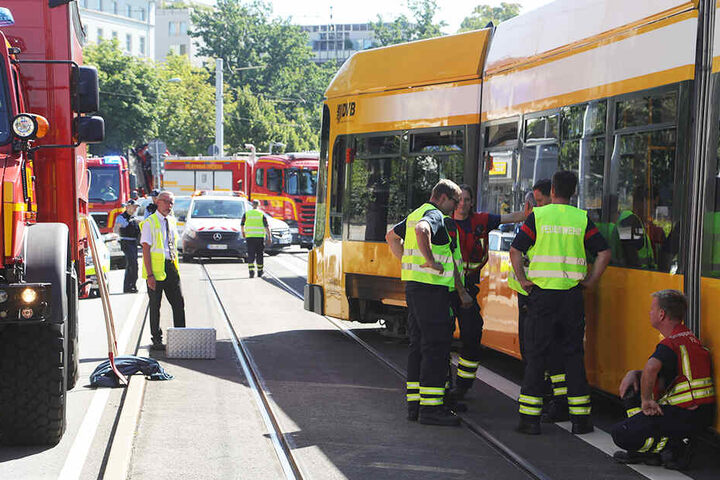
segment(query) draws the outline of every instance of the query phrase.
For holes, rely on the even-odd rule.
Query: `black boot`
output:
[[[567,401],[565,401],[558,399],[552,399],[547,404],[547,410],[542,415],[542,423],[551,423],[565,421],[569,420],[569,413]]]
[[[661,460],[659,454],[634,452],[621,450],[613,453],[613,458],[616,462],[624,464],[639,464],[641,463],[652,466],[657,466],[661,465]]]
[[[441,405],[439,406],[422,406],[419,411],[419,423],[427,425],[448,426],[460,426],[460,419],[455,415]]]
[[[661,455],[662,459],[662,463],[667,469],[678,470],[686,470],[689,468],[693,455],[692,442],[690,438],[686,438],[681,441],[675,442],[663,451]]]
[[[460,384],[457,384],[448,394],[449,398],[456,400],[463,400],[466,396],[471,387]]]
[[[412,421],[416,421],[418,420],[419,412],[419,402],[415,401],[411,402],[408,402],[407,407],[407,420]]]
[[[592,420],[590,416],[585,415],[572,419],[572,434],[584,434],[589,433],[594,431],[594,428]]]
[[[521,415],[519,425],[518,423],[517,431],[524,434],[533,435],[537,435],[541,434],[540,420],[539,417],[532,419],[525,415]]]

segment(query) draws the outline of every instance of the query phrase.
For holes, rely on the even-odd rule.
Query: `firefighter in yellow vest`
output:
[[[522,288],[527,292],[529,305],[524,334],[526,364],[519,402],[519,432],[529,434],[539,434],[544,392],[546,387],[545,378],[551,348],[561,348],[564,359],[568,401],[573,433],[587,433],[592,431],[590,392],[585,373],[583,343],[585,326],[582,287],[591,288],[596,284],[610,261],[611,254],[608,245],[585,211],[569,205],[577,185],[577,177],[574,172],[560,171],[553,175],[551,191],[552,204],[535,208],[529,216],[514,240],[510,250],[510,257],[515,275]],[[588,275],[586,249],[598,256],[591,271]],[[527,251],[530,261],[526,277],[522,256]]]
[[[241,224],[242,234],[246,241],[248,255],[247,259],[250,279],[254,277],[257,268],[258,277],[263,277],[264,255],[264,248],[265,244],[270,244],[272,238],[269,228],[267,219],[262,211],[258,209],[259,204],[259,200],[253,200],[252,203],[253,208],[245,212],[242,218]]]
[[[631,464],[642,463],[653,465],[664,464],[666,468],[684,469],[690,465],[692,438],[713,423],[715,397],[710,353],[683,323],[687,308],[687,301],[684,295],[676,290],[662,290],[652,294],[653,298],[649,314],[651,326],[660,332],[664,337],[642,370],[629,371],[620,385],[620,392],[629,418],[615,425],[611,430],[614,443],[625,450],[614,453],[614,457],[618,462]]]
[[[404,220],[387,233],[386,239],[394,256],[401,260],[401,279],[406,282],[406,299],[408,306],[408,327],[410,340],[407,375],[408,420],[419,420],[422,424],[454,426],[459,425],[459,420],[444,404],[448,374],[448,364],[454,324],[450,312],[450,295],[453,290],[458,290],[462,303],[466,308],[472,304],[472,299],[462,285],[462,258],[459,246],[453,243],[447,230],[445,220],[455,210],[462,190],[451,180],[442,180],[434,186],[430,200],[415,210]]]
[[[164,191],[159,193],[156,199],[157,210],[141,223],[141,242],[143,253],[142,276],[146,279],[149,299],[149,311],[152,340],[152,350],[163,350],[162,337],[162,331],[159,324],[160,316],[160,308],[163,292],[171,305],[175,327],[185,327],[184,299],[182,294],[178,266],[177,242],[178,238],[175,218],[171,212],[174,202],[174,195],[170,192]]]

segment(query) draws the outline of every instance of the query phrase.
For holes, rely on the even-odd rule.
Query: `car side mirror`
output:
[[[104,118],[97,116],[80,116],[75,118],[74,123],[75,143],[99,143],[103,141],[105,136]]]

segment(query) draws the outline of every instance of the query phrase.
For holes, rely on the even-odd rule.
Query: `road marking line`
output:
[[[57,480],[74,480],[80,477],[85,464],[95,435],[110,394],[109,387],[96,390],[73,443]],[[135,325],[143,300],[147,297],[139,292],[131,309],[119,338],[118,347],[119,352],[125,352],[128,347],[129,340]]]
[[[510,398],[516,401],[520,393],[520,385],[519,385],[480,365],[475,376],[484,383]],[[579,435],[575,436],[611,457],[615,451],[620,450],[615,445],[610,435],[606,432],[596,426],[595,431],[589,434]],[[691,477],[685,475],[680,472],[666,469],[662,467],[654,467],[643,465],[626,465],[647,478],[653,480],[691,480]],[[571,422],[557,422],[556,425],[571,433]],[[453,363],[457,364],[457,360],[455,354],[453,354]]]

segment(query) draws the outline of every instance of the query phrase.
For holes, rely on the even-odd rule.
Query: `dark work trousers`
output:
[[[550,350],[546,373],[546,388],[545,393],[549,396],[566,403],[566,377],[564,373],[564,357],[562,349],[554,343]],[[524,333],[529,303],[528,296],[517,293],[518,309],[518,334],[520,354],[524,365],[527,364],[525,352],[525,340]]]
[[[160,309],[163,291],[171,306],[173,314],[173,322],[175,327],[185,327],[185,322],[184,299],[182,294],[179,274],[174,263],[170,260],[165,260],[165,266],[166,278],[162,281],[156,281],[156,286],[155,290],[148,289],[149,301],[150,325],[153,342],[160,342],[162,338],[162,331],[160,327]]]
[[[478,288],[473,278],[466,277],[465,282],[466,288],[473,301],[472,305],[468,308],[462,308],[459,295],[456,290],[451,293],[451,305],[453,312],[457,319],[460,332],[461,347],[455,386],[465,389],[470,388],[474,380],[479,363],[481,351],[481,341],[483,329],[483,321],[477,301]]]
[[[120,243],[121,249],[125,256],[126,264],[124,278],[124,292],[128,292],[135,289],[138,276],[138,259],[137,240],[121,240]]]
[[[641,451],[648,453],[659,453],[666,448],[673,449],[685,438],[691,437],[699,433],[705,428],[711,425],[713,417],[713,405],[704,405],[694,410],[690,410],[676,406],[662,405],[663,416],[647,416],[640,411],[613,426],[611,430],[612,437],[616,445],[625,450],[634,452]],[[641,396],[635,389],[622,400],[626,410],[639,409],[641,405]]]
[[[253,237],[246,239],[248,252],[248,257],[247,261],[250,274],[254,274],[256,267],[259,274],[262,274],[264,263],[264,237]]]
[[[524,351],[526,362],[525,372],[521,390],[522,396],[529,396],[540,400],[534,404],[526,404],[535,407],[542,404],[542,399],[547,391],[546,372],[550,365],[551,351],[556,348],[562,356],[564,369],[567,380],[567,398],[573,398],[575,408],[590,407],[589,392],[584,363],[584,348],[583,343],[585,328],[583,295],[581,286],[577,286],[569,290],[547,290],[534,286],[527,299],[528,305],[527,315],[523,329]],[[539,416],[531,416],[527,420],[539,421]],[[581,401],[580,397],[588,399]],[[576,415],[571,415],[574,421]]]
[[[448,362],[452,339],[453,323],[450,313],[450,293],[448,287],[409,281],[406,285],[406,299],[408,306],[408,330],[410,340],[407,371],[408,393],[412,393],[416,391],[410,392],[410,384],[419,383],[420,399],[421,405],[435,405],[442,404],[443,392],[428,393],[423,388],[444,389],[448,371]]]

